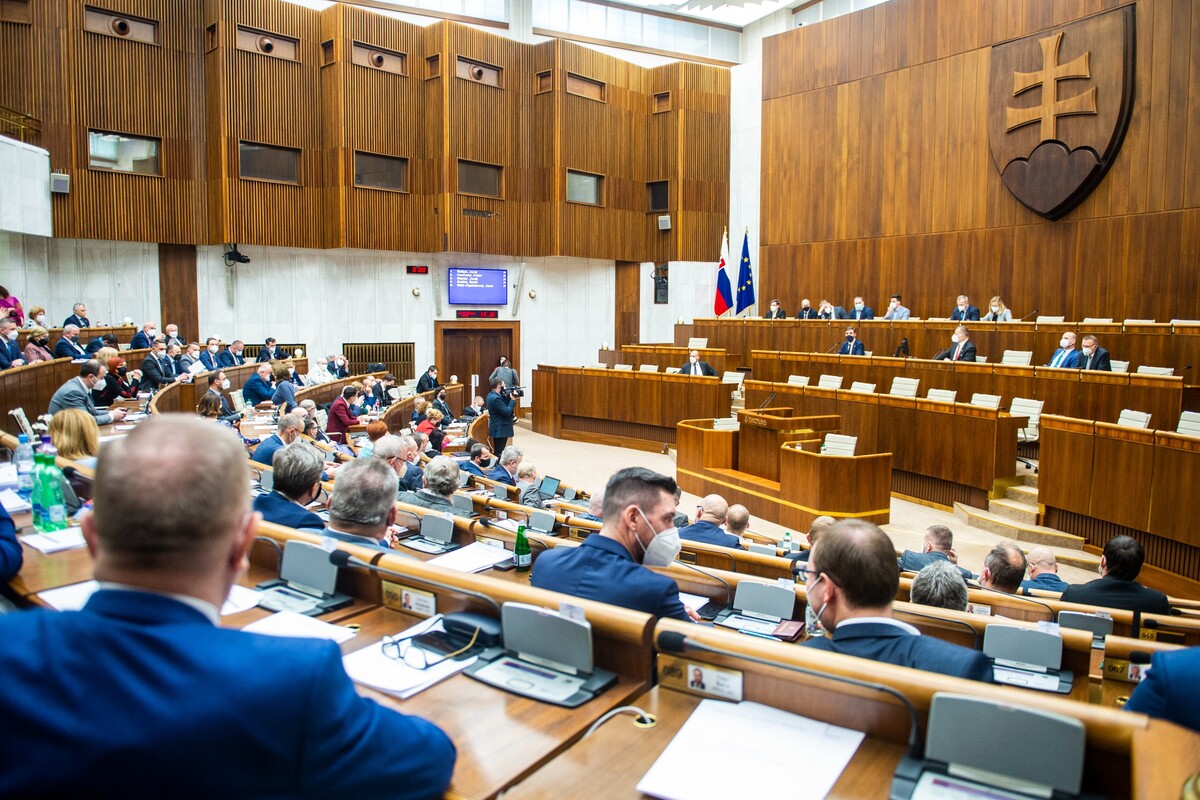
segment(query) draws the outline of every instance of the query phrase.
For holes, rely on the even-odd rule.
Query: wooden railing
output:
[[[4,106],[0,106],[0,135],[8,136],[22,142],[35,145],[40,144],[41,124],[40,120]]]

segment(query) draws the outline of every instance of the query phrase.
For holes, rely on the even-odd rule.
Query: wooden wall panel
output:
[[[958,292],[967,293],[979,307],[999,293],[1019,317],[1035,310],[1076,320],[1089,317],[1173,319],[1200,317],[1194,265],[1200,195],[1200,51],[1200,7],[1174,0],[1136,0],[1136,96],[1131,126],[1112,168],[1093,194],[1063,220],[1048,223],[1021,206],[1003,186],[990,158],[986,121],[991,46],[1125,4],[1116,0],[895,0],[863,11],[764,40],[764,71],[761,287],[764,295],[780,297],[791,310],[803,296],[847,305],[859,292],[879,312],[892,292],[900,292],[916,316],[947,316]]]

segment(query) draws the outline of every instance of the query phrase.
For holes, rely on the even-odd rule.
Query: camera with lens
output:
[[[512,397],[521,398],[525,396],[525,387],[519,386],[514,386],[510,387],[506,387],[501,394],[506,398]]]

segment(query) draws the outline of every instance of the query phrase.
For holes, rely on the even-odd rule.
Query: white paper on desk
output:
[[[120,439],[124,438],[128,434],[122,433],[116,434],[101,436],[99,437],[99,441],[102,443]]]
[[[28,501],[24,500],[13,489],[6,489],[0,492],[0,503],[10,515],[31,511],[32,507]]]
[[[247,625],[242,630],[250,632],[284,637],[325,639],[341,643],[353,637],[356,633],[349,628],[332,624],[290,611],[281,611]]]
[[[19,483],[18,473],[14,462],[5,462],[0,464],[0,489],[16,489]]]
[[[833,726],[753,702],[733,703],[704,699],[636,787],[638,791],[666,800],[727,800],[731,797],[825,798],[865,737],[862,732]],[[697,757],[702,753],[720,753],[718,758]],[[788,764],[788,770],[775,769],[778,764]]]
[[[222,616],[236,614],[253,608],[257,606],[262,593],[250,588],[235,584],[231,588],[230,592],[222,606],[220,612]]]
[[[47,555],[62,551],[80,548],[86,546],[80,526],[72,526],[59,531],[41,534],[33,534],[19,537],[22,542],[36,549],[40,552]]]
[[[680,601],[687,607],[696,611],[708,603],[708,598],[703,596],[680,592],[679,597]]]
[[[135,429],[137,425],[131,424],[115,424],[113,429],[120,431],[129,431]]]
[[[91,580],[39,592],[38,597],[49,606],[57,610],[64,611],[78,610],[84,607],[91,596],[98,588],[98,584],[95,580]]]
[[[196,375],[207,371],[207,367],[200,361],[196,361],[189,365],[188,372],[192,375]]]
[[[404,662],[384,655],[379,642],[344,656],[343,662],[346,672],[355,682],[401,699],[406,699],[475,663],[476,657],[461,660],[447,659],[425,670],[418,670],[408,666]],[[444,630],[441,622],[442,616],[438,615],[395,635],[405,637],[413,637],[430,630]]]
[[[518,531],[519,524],[516,520],[510,519],[489,519],[490,526],[500,528],[515,533]]]
[[[511,551],[487,545],[478,541],[459,549],[432,559],[428,563],[457,571],[471,573],[483,571],[497,564],[511,559],[512,555]]]

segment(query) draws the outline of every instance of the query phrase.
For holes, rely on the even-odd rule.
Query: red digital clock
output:
[[[406,265],[406,271],[408,275],[424,275],[429,274],[429,267],[426,265]]]
[[[472,309],[458,309],[456,312],[456,318],[461,319],[498,319],[498,310]]]

